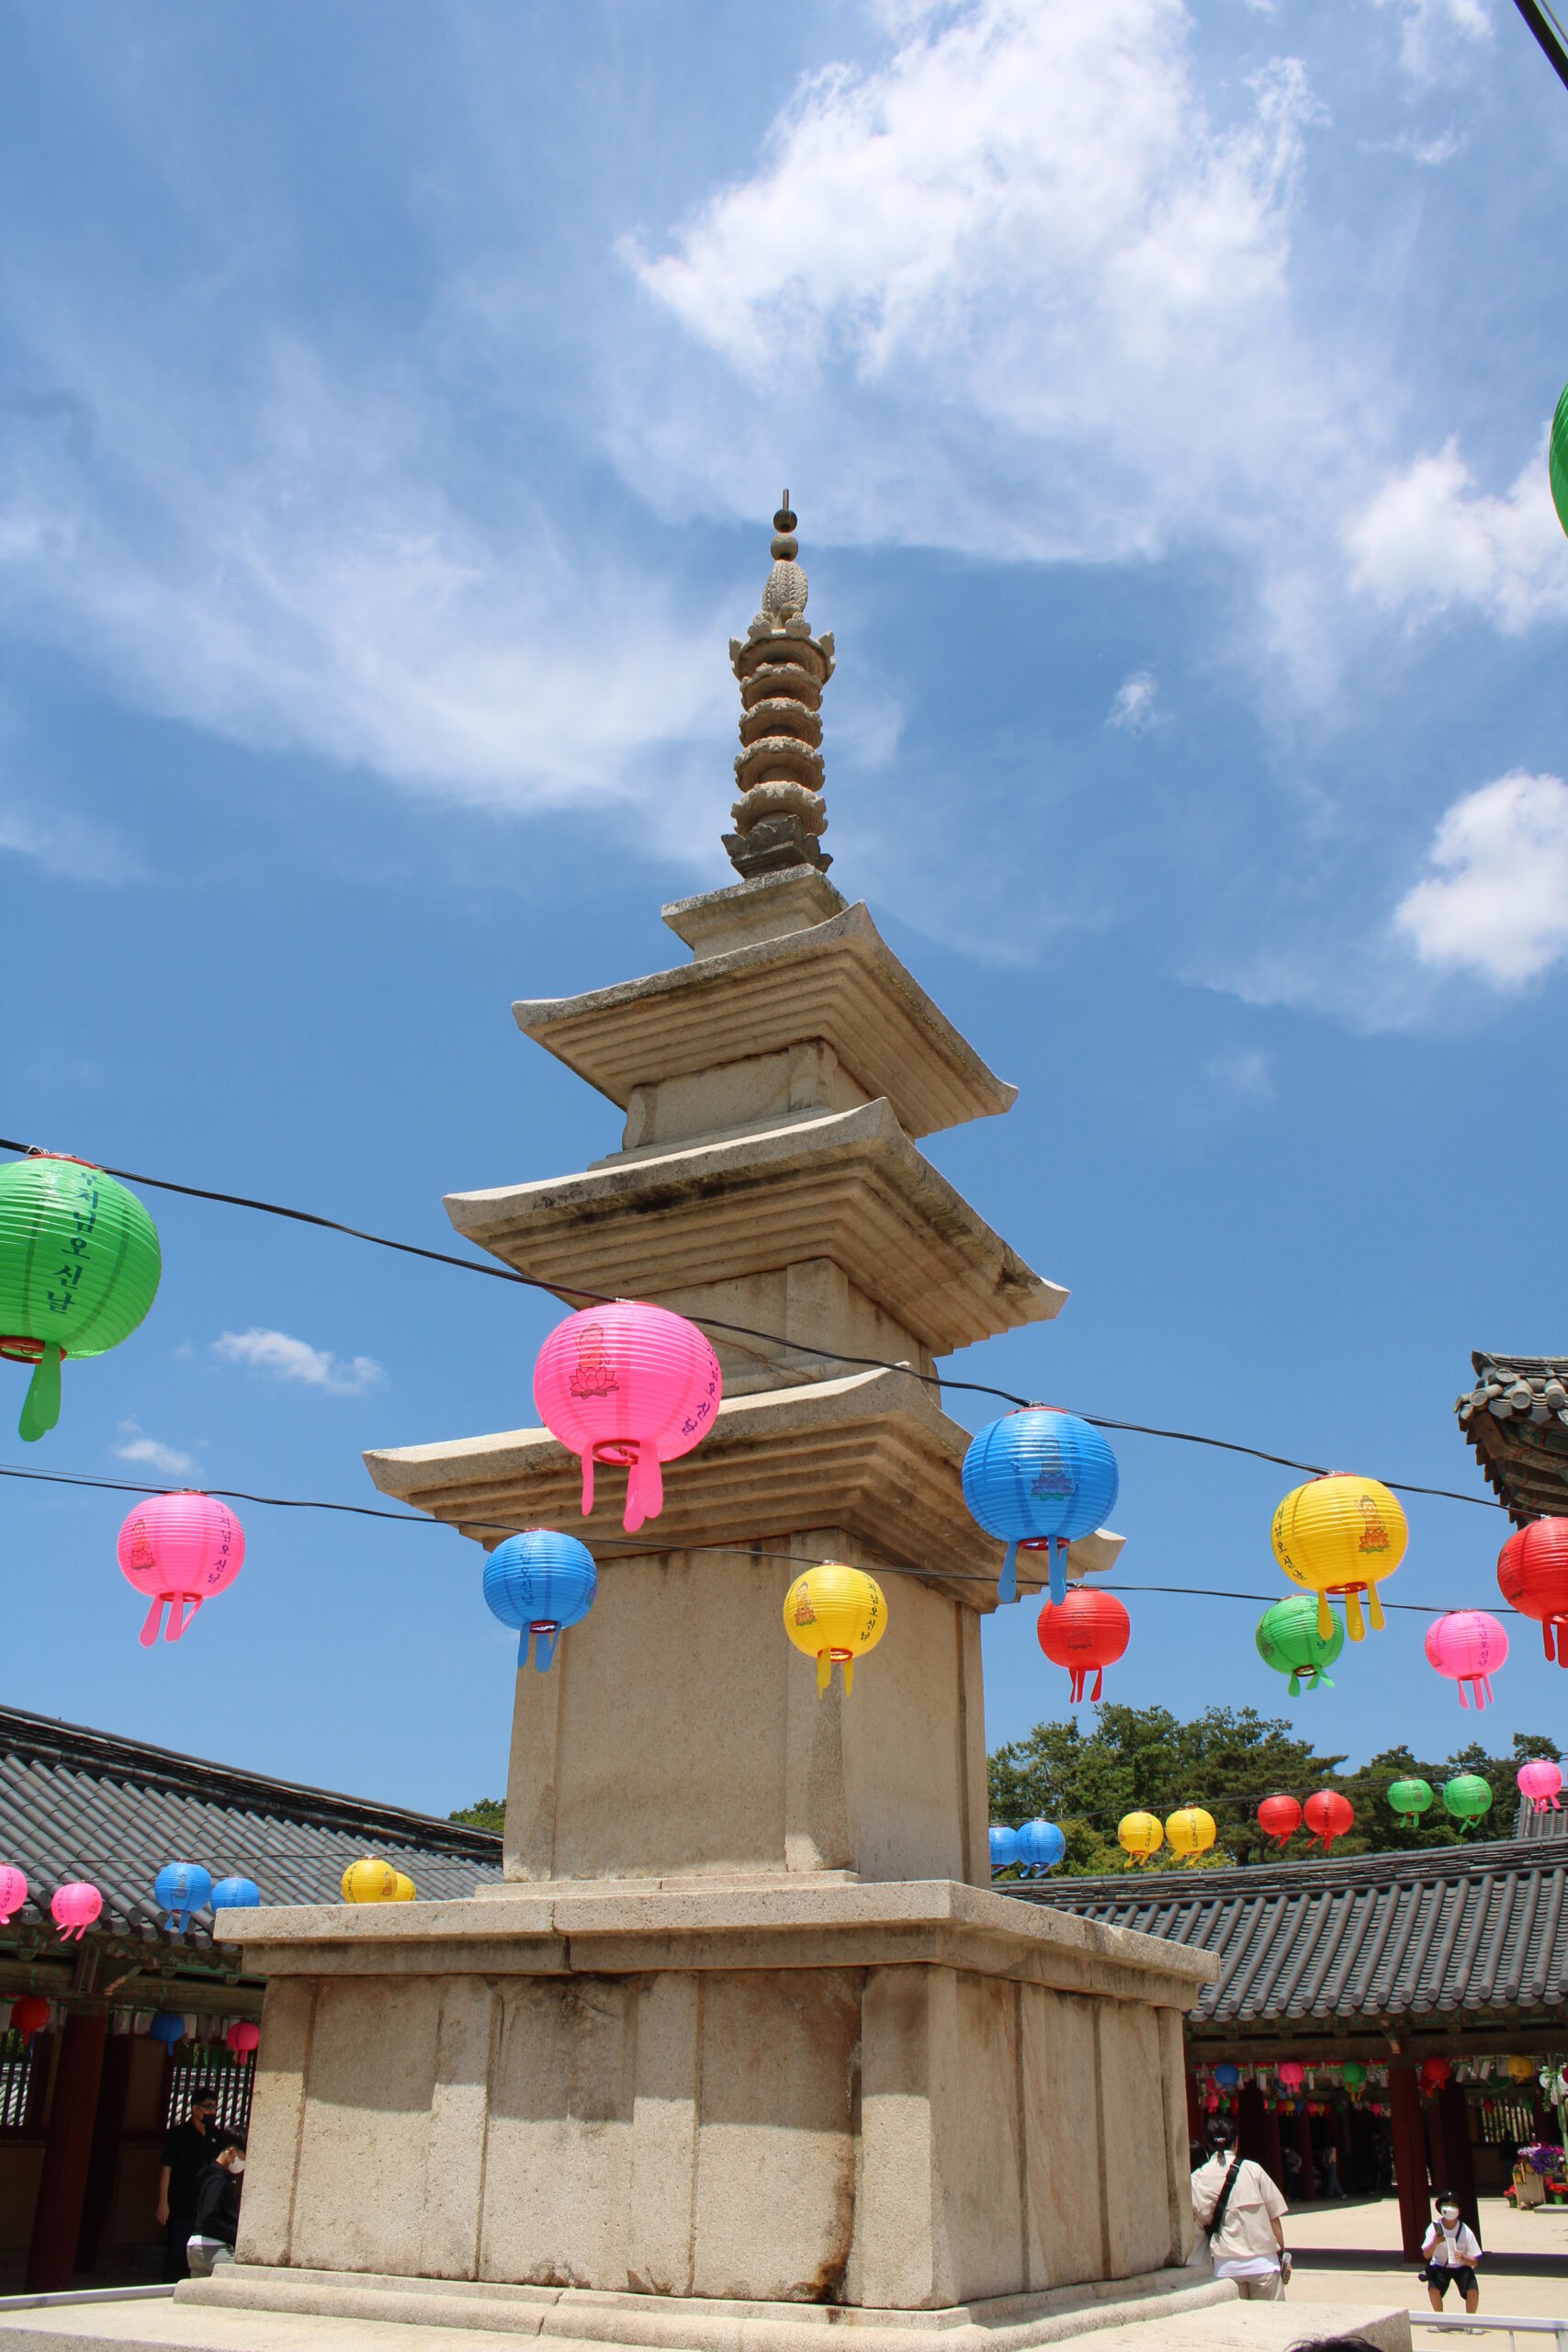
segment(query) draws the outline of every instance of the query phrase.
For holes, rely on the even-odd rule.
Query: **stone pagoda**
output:
[[[1073,2331],[1071,2314],[1229,2295],[1180,2270],[1191,2239],[1180,2020],[1213,1966],[1198,1954],[990,1892],[980,1619],[994,1607],[1000,1549],[975,1527],[959,1488],[967,1432],[942,1411],[934,1366],[953,1351],[1060,1311],[1066,1293],[1033,1272],[921,1154],[921,1137],[1009,1108],[1014,1098],[826,875],[821,704],[835,649],[807,624],[807,587],[785,495],[760,611],[730,652],[742,699],[729,885],[663,909],[689,957],[653,975],[514,1007],[519,1027],[625,1114],[620,1145],[584,1171],[457,1193],[446,1204],[459,1234],[560,1295],[637,1295],[705,1321],[722,1361],[726,1396],[710,1436],[666,1470],[662,1515],[626,1536],[622,1475],[603,1467],[584,1521],[577,1462],[542,1428],[513,1429],[367,1456],[378,1488],[492,1546],[505,1526],[571,1529],[595,1552],[600,1592],[546,1673],[519,1672],[507,1787],[504,1883],[464,1902],[250,1912],[227,1923],[269,1983],[238,2267],[181,2298],[731,2352],[818,2343],[828,2316],[934,2346],[985,2320],[1016,2347]],[[873,1569],[888,1597],[888,1630],[846,1697],[785,1639],[782,1599],[803,1565],[830,1558]],[[1109,1565],[1115,1537],[1077,1546],[1074,1570]]]

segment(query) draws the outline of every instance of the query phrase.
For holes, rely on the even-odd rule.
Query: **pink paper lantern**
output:
[[[28,1883],[23,1872],[14,1865],[0,1865],[0,1925],[8,1925],[14,1913],[21,1908],[28,1897]]]
[[[1276,2069],[1277,2076],[1280,2084],[1292,2092],[1298,2091],[1304,2080],[1305,2066],[1300,2062],[1287,2061],[1280,2064]]]
[[[228,2047],[237,2055],[245,2055],[254,2051],[260,2042],[260,2027],[253,2020],[239,2020],[230,2024],[225,2038]]]
[[[155,1644],[164,1603],[169,1604],[165,1640],[178,1640],[206,1600],[228,1587],[239,1574],[244,1559],[244,1535],[236,1516],[214,1497],[184,1489],[150,1498],[129,1514],[118,1534],[118,1557],[123,1573],[135,1588],[152,1599],[140,1638],[143,1647]]]
[[[1427,1655],[1430,1663],[1438,1673],[1457,1681],[1461,1706],[1470,1704],[1464,1693],[1467,1681],[1471,1685],[1478,1710],[1493,1698],[1489,1676],[1505,1663],[1508,1653],[1508,1637],[1500,1622],[1485,1611],[1457,1610],[1436,1620],[1424,1636]]]
[[[1563,1776],[1561,1767],[1551,1759],[1538,1758],[1520,1766],[1517,1775],[1517,1782],[1523,1797],[1533,1801],[1534,1811],[1539,1815],[1548,1809],[1560,1810],[1559,1795],[1563,1784]],[[5,1898],[0,1894],[0,1905]]]
[[[61,1932],[61,1941],[67,1940],[73,1934],[79,1942],[88,1928],[95,1924],[102,1912],[103,1897],[97,1887],[89,1882],[79,1881],[63,1883],[53,1894],[51,1905],[51,1914]]]
[[[594,1462],[627,1466],[627,1493],[623,1525],[632,1532],[662,1510],[661,1464],[692,1451],[711,1430],[722,1394],[721,1370],[712,1347],[693,1323],[671,1311],[644,1303],[621,1301],[576,1313],[549,1335],[536,1361],[534,1387],[536,1408],[552,1433],[582,1461],[582,1514],[592,1510]]]

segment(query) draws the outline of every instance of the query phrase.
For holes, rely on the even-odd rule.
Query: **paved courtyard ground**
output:
[[[1415,2312],[1427,2307],[1426,2289],[1401,2253],[1397,2199],[1391,2197],[1303,2205],[1293,2211],[1286,2224],[1287,2239],[1297,2263],[1288,2299],[1293,2304],[1400,2302]],[[1481,2236],[1484,2257],[1479,2268],[1482,2317],[1506,2314],[1568,2321],[1568,2210],[1517,2211],[1499,2197],[1480,2199]],[[1451,2289],[1446,2302],[1450,2313],[1462,2309]]]

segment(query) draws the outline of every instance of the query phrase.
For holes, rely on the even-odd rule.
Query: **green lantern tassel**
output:
[[[62,1349],[54,1343],[46,1343],[36,1365],[24,1401],[18,1425],[19,1434],[24,1441],[34,1442],[57,1425],[60,1417],[62,1392],[61,1373]]]

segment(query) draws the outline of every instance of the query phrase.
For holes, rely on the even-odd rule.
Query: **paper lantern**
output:
[[[244,2057],[256,2050],[260,2037],[259,2024],[252,2020],[237,2020],[228,2027],[225,2036],[227,2046],[239,2057]]]
[[[25,2041],[29,2041],[34,2034],[47,2027],[50,2018],[50,2002],[39,1994],[28,1994],[19,1997],[13,2003],[10,2012],[10,2023],[21,2035]]]
[[[1066,1837],[1058,1825],[1041,1819],[1025,1822],[1018,1831],[1018,1860],[1030,1871],[1044,1871],[1057,1866],[1066,1853]]]
[[[1364,2063],[1353,2061],[1346,2061],[1341,2070],[1343,2081],[1353,2100],[1359,2101],[1366,2083],[1368,2071]]]
[[[225,1908],[244,1908],[260,1906],[261,1899],[260,1890],[254,1881],[244,1876],[235,1875],[222,1878],[212,1889],[210,1900],[213,1912]]]
[[[1122,1818],[1118,1829],[1118,1840],[1134,1866],[1141,1867],[1164,1843],[1163,1826],[1158,1818],[1147,1811],[1133,1811]]]
[[[1513,2055],[1504,2059],[1504,2067],[1508,2077],[1515,2082],[1523,2082],[1529,2079],[1535,2069],[1535,2063],[1529,2056]]]
[[[1327,1602],[1330,1596],[1345,1599],[1348,1635],[1356,1642],[1364,1636],[1359,1596],[1368,1594],[1371,1626],[1381,1631],[1384,1623],[1377,1587],[1398,1568],[1407,1544],[1408,1532],[1403,1510],[1390,1489],[1378,1481],[1337,1474],[1315,1478],[1290,1492],[1276,1509],[1271,1532],[1273,1549],[1282,1570],[1297,1584],[1317,1594],[1317,1631],[1324,1641],[1330,1639],[1334,1620]]]
[[[1337,1791],[1320,1791],[1308,1797],[1303,1809],[1303,1817],[1309,1832],[1308,1847],[1316,1839],[1321,1839],[1324,1852],[1327,1853],[1337,1838],[1346,1834],[1353,1825],[1354,1812],[1348,1801]]]
[[[211,1875],[200,1865],[175,1861],[168,1863],[158,1872],[154,1882],[154,1894],[159,1906],[166,1913],[165,1926],[174,1932],[183,1931],[188,1925],[191,1915],[207,1907],[213,1892]]]
[[[1278,1851],[1281,1850],[1292,1836],[1300,1828],[1303,1819],[1302,1805],[1287,1792],[1266,1797],[1258,1805],[1258,1815],[1259,1826],[1273,1842]]]
[[[1216,1834],[1216,1825],[1213,1816],[1201,1807],[1187,1806],[1173,1812],[1165,1822],[1165,1836],[1173,1852],[1183,1857],[1190,1865],[1214,1845]]]
[[[393,1900],[412,1902],[417,1899],[416,1885],[410,1875],[400,1871],[394,1872],[395,1883]]]
[[[596,1596],[597,1572],[592,1555],[577,1538],[547,1530],[531,1530],[506,1539],[486,1560],[483,1574],[483,1597],[492,1614],[509,1628],[519,1631],[518,1668],[525,1666],[532,1637],[536,1668],[542,1672],[549,1668],[561,1631],[585,1619]]]
[[[1279,2082],[1288,2090],[1293,2093],[1300,2089],[1304,2080],[1305,2069],[1302,2063],[1292,2060],[1288,2060],[1280,2064],[1275,2070]]]
[[[1344,1643],[1344,1631],[1337,1618],[1330,1611],[1330,1630],[1326,1636],[1318,1632],[1318,1603],[1309,1595],[1292,1595],[1269,1606],[1256,1628],[1255,1642],[1260,1657],[1272,1670],[1289,1676],[1289,1696],[1299,1697],[1303,1683],[1309,1693],[1322,1684],[1334,1685],[1326,1668],[1338,1657]]]
[[[1010,1867],[1020,1860],[1018,1829],[1003,1825],[993,1825],[988,1831],[989,1860],[993,1872]]]
[[[1489,1782],[1477,1774],[1461,1774],[1451,1778],[1445,1783],[1442,1794],[1444,1806],[1451,1816],[1465,1822],[1480,1818],[1492,1805],[1493,1794]]]
[[[1549,1809],[1561,1811],[1560,1793],[1563,1784],[1563,1775],[1560,1765],[1547,1758],[1528,1761],[1517,1770],[1516,1779],[1522,1796],[1532,1804],[1534,1813],[1540,1814]],[[0,1917],[4,1917],[5,1892],[0,1887]]]
[[[1127,1649],[1130,1634],[1130,1614],[1116,1596],[1082,1586],[1070,1590],[1060,1604],[1047,1600],[1042,1607],[1037,1623],[1037,1638],[1047,1659],[1069,1670],[1071,1704],[1082,1702],[1089,1672],[1095,1676],[1090,1700],[1097,1702],[1101,1697],[1104,1668],[1118,1661]]]
[[[833,1661],[842,1664],[845,1696],[852,1695],[854,1660],[876,1645],[886,1627],[886,1603],[880,1587],[868,1574],[847,1566],[829,1563],[811,1567],[795,1579],[785,1595],[783,1613],[785,1632],[795,1647],[817,1661],[818,1695],[828,1691]]]
[[[399,1881],[402,1874],[381,1858],[365,1857],[351,1863],[343,1873],[341,1884],[344,1900],[355,1903],[399,1901]]]
[[[64,1883],[53,1894],[51,1905],[51,1915],[60,1931],[60,1941],[67,1940],[73,1935],[79,1942],[87,1929],[96,1921],[103,1909],[103,1896],[96,1886],[85,1881]]]
[[[1429,1783],[1420,1777],[1406,1777],[1393,1782],[1387,1791],[1387,1803],[1398,1819],[1410,1823],[1416,1823],[1434,1803],[1434,1792]]]
[[[1553,502],[1562,527],[1568,533],[1568,387],[1564,388],[1556,408],[1549,446],[1549,478]]]
[[[151,2038],[171,2050],[185,2038],[185,2021],[182,2015],[160,2010],[152,2017],[148,2030]]]
[[[1019,1544],[1047,1549],[1051,1601],[1059,1607],[1067,1597],[1065,1560],[1066,1544],[1097,1531],[1114,1506],[1120,1485],[1115,1454],[1101,1433],[1077,1416],[1043,1406],[1010,1412],[981,1429],[967,1449],[962,1469],[963,1498],[981,1528],[1008,1544],[998,1585],[998,1600],[1008,1602],[1017,1600],[1016,1562]]]
[[[1503,1545],[1497,1564],[1497,1579],[1503,1599],[1513,1608],[1541,1624],[1545,1657],[1568,1668],[1568,1516],[1538,1519],[1512,1535]]]
[[[661,1464],[691,1452],[711,1430],[723,1395],[719,1362],[703,1333],[689,1319],[656,1306],[619,1300],[574,1314],[548,1336],[536,1361],[534,1387],[536,1408],[555,1437],[581,1459],[583,1516],[593,1510],[594,1463],[626,1466],[629,1474],[623,1526],[633,1532],[662,1510]]]
[[[23,1872],[13,1864],[0,1865],[0,1926],[8,1925],[14,1914],[19,1910],[28,1899],[28,1882]]]
[[[127,1339],[147,1315],[162,1272],[158,1238],[152,1218],[134,1194],[93,1164],[62,1154],[38,1153],[0,1167],[0,1356],[34,1365],[17,1428],[24,1441],[36,1441],[57,1423],[61,1408],[61,1359],[99,1355]]]
[[[1497,1618],[1480,1611],[1455,1611],[1437,1619],[1426,1631],[1425,1645],[1427,1660],[1438,1673],[1456,1681],[1461,1706],[1469,1705],[1464,1690],[1469,1683],[1478,1711],[1492,1700],[1490,1675],[1506,1661],[1509,1638]]]
[[[164,1603],[169,1604],[164,1639],[176,1642],[189,1626],[204,1601],[231,1586],[243,1567],[245,1545],[243,1529],[234,1514],[214,1497],[189,1489],[154,1497],[137,1506],[123,1522],[117,1546],[120,1568],[131,1585],[152,1600],[139,1638],[144,1647],[155,1644]]]
[[[1443,2056],[1431,2056],[1423,2061],[1418,2075],[1420,2088],[1429,2096],[1435,2095],[1448,2084],[1451,2072],[1450,2062]]]

